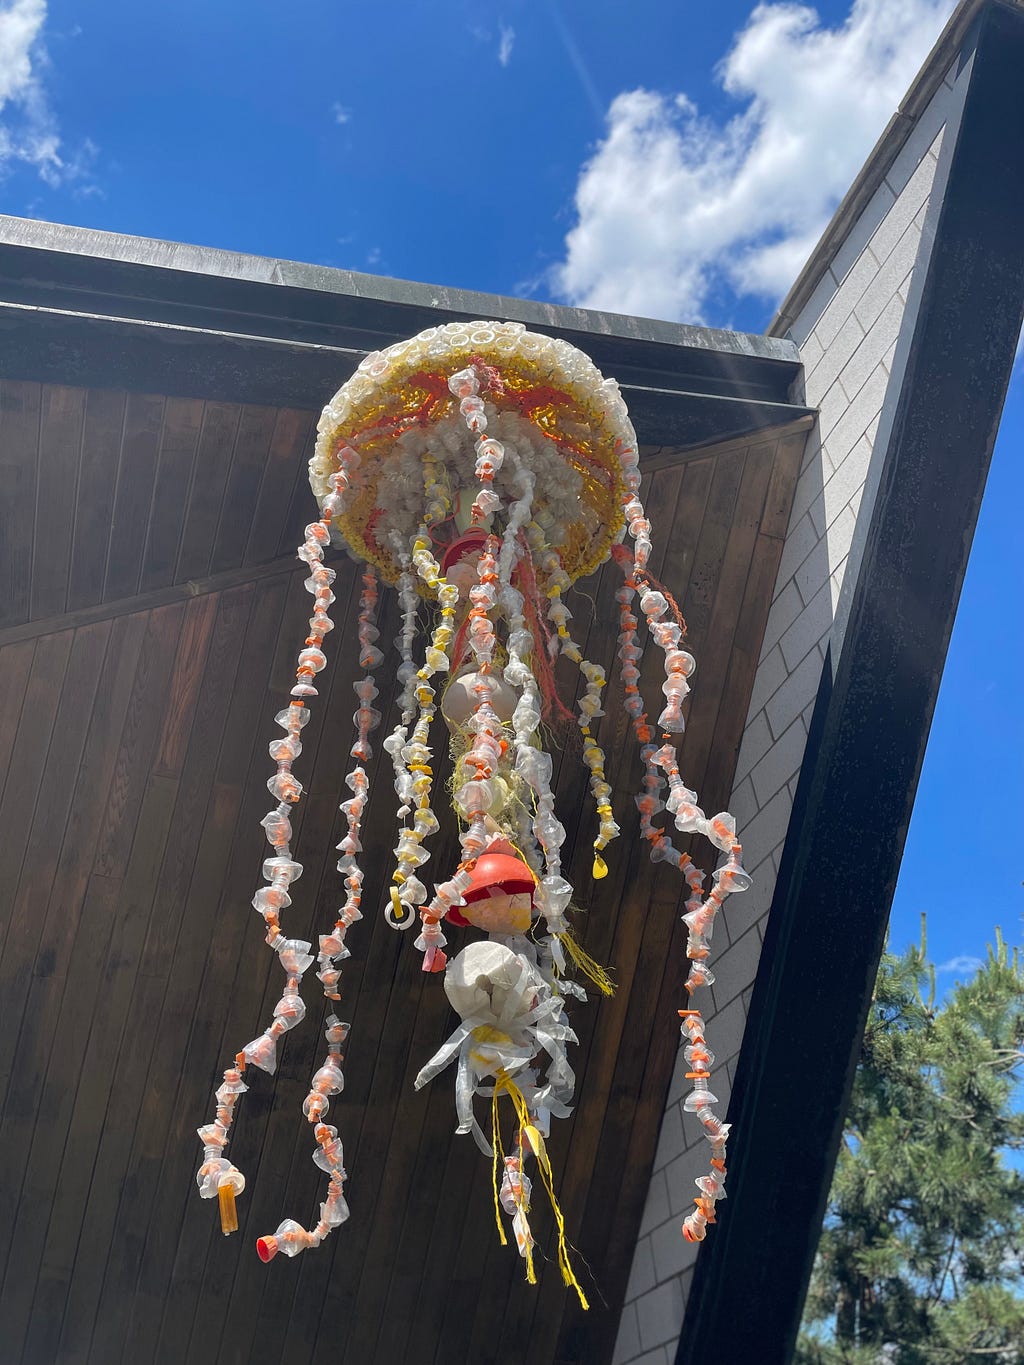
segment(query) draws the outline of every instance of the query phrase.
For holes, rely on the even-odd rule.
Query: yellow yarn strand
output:
[[[576,1290],[581,1306],[586,1311],[590,1306],[571,1266],[565,1232],[564,1219],[554,1189],[553,1173],[542,1134],[530,1121],[530,1115],[522,1092],[506,1072],[502,1071],[496,1076],[492,1113],[497,1134],[496,1116],[498,1096],[503,1091],[508,1093],[515,1109],[522,1135],[526,1136],[535,1154],[556,1223],[558,1238],[558,1261],[564,1283]],[[532,1257],[528,1252],[527,1277],[529,1282],[534,1283]],[[497,1155],[499,1137],[494,1150]],[[496,1179],[497,1160],[494,1167]]]
[[[493,1153],[492,1180],[495,1216],[502,1246],[508,1245],[501,1217],[502,1211],[499,1194],[500,1172],[504,1166],[505,1156],[500,1129],[499,1098],[503,1090],[511,1095],[518,1117],[520,1113],[520,1103],[528,1121],[524,1097],[503,1069],[497,1076],[492,1098],[492,1147]],[[537,1283],[531,1244],[527,1243],[524,1256],[526,1264],[526,1281],[531,1284]],[[519,1159],[519,1172],[521,1181],[523,1172],[522,1144],[520,1140]]]
[[[507,1239],[504,1231],[499,1193],[499,1173],[504,1163],[504,1151],[501,1138],[499,1112],[499,1101],[500,1089],[496,1082],[492,1097],[492,1181],[495,1218],[501,1244],[507,1246]]]
[[[503,830],[500,837],[512,847],[519,858],[527,868],[533,878],[535,885],[538,884],[537,874],[530,865],[520,845],[507,833]]]
[[[590,956],[576,938],[571,929],[556,936],[580,973],[589,979],[603,995],[610,997],[614,994],[615,984],[607,969]]]

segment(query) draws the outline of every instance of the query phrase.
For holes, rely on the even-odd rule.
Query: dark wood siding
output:
[[[274,559],[293,547],[314,508],[304,475],[316,415],[303,411],[104,390],[87,390],[8,379],[0,381],[0,469],[5,483],[0,509],[0,627],[36,621]]]
[[[580,929],[589,952],[615,969],[617,996],[574,1009],[579,1104],[571,1120],[555,1124],[551,1146],[560,1197],[594,1308],[583,1316],[551,1262],[540,1261],[540,1285],[525,1286],[515,1251],[496,1244],[487,1167],[468,1138],[456,1138],[450,1074],[417,1095],[411,1079],[453,1026],[440,983],[419,971],[419,955],[376,914],[394,840],[392,782],[377,768],[365,839],[368,916],[353,932],[343,978],[343,1016],[352,1020],[344,1093],[332,1113],[345,1144],[352,1219],[318,1251],[261,1266],[252,1242],[288,1215],[309,1221],[324,1186],[300,1109],[321,1039],[322,1000],[306,982],[310,1017],[287,1041],[277,1077],[257,1076],[240,1109],[231,1152],[248,1178],[237,1237],[221,1237],[214,1208],[196,1196],[197,1137],[225,1058],[263,1026],[280,983],[249,902],[260,875],[272,717],[286,694],[308,611],[304,569],[280,560],[314,510],[304,473],[315,415],[307,412],[6,382],[0,388],[3,464],[17,507],[5,515],[8,629],[0,634],[0,896],[4,911],[0,976],[4,1178],[0,1185],[3,1360],[31,1365],[132,1362],[259,1365],[296,1362],[608,1361],[611,1352],[675,1052],[684,967],[679,878],[642,856],[632,801],[641,773],[614,684],[601,730],[623,836],[609,851],[610,877],[595,885],[589,872],[594,819],[577,738],[558,759],[557,783],[572,877],[588,910]],[[686,454],[646,451],[658,573],[681,600],[698,666],[682,769],[712,811],[726,803],[803,443],[800,431]],[[334,848],[353,708],[355,568],[341,557],[327,682],[304,734],[296,846],[305,870],[286,920],[289,933],[314,939],[339,900]],[[611,664],[617,628],[610,569],[570,596],[577,634],[592,659]],[[450,866],[457,843],[445,825],[427,872]],[[394,637],[398,614],[388,600],[381,637]],[[646,651],[644,681],[657,690],[657,660]],[[546,1218],[537,1209],[539,1242],[551,1246]]]

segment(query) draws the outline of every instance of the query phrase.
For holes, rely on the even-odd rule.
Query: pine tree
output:
[[[1005,1365],[1024,1365],[1024,1177],[1012,1154],[1024,1149],[1024,973],[1016,950],[1010,953],[998,932],[984,964],[936,1005],[934,967],[927,963],[923,923],[921,945],[896,956],[886,953],[880,967],[795,1358],[799,1365],[950,1365],[990,1361]]]

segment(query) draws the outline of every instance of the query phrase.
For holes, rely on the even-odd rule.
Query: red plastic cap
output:
[[[478,857],[471,873],[471,885],[464,893],[464,899],[468,903],[487,897],[493,888],[508,895],[534,893],[536,881],[529,866],[513,853],[502,851],[509,846],[503,843],[492,846]]]
[[[536,886],[536,880],[529,866],[519,857],[511,843],[505,839],[495,839],[478,858],[471,873],[471,884],[464,894],[464,899],[467,904],[486,898],[491,894],[492,889],[510,895],[533,893]],[[446,918],[455,925],[465,927],[471,923],[455,905],[446,912]]]
[[[256,1246],[257,1252],[261,1260],[265,1263],[270,1262],[278,1252],[277,1238],[273,1236],[262,1237],[257,1239]]]

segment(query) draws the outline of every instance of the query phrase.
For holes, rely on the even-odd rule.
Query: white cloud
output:
[[[99,192],[88,180],[96,152],[95,146],[86,139],[73,154],[62,153],[62,143],[55,117],[50,107],[42,77],[48,65],[48,57],[41,37],[47,16],[47,0],[0,0],[0,169],[15,161],[34,166],[44,183],[52,188],[74,183],[83,194]]]
[[[499,43],[498,60],[503,67],[507,66],[511,57],[515,38],[515,30],[510,26],[502,24],[499,28]]]
[[[577,305],[679,320],[701,321],[714,296],[724,291],[776,300],[793,280],[939,34],[955,0],[855,0],[845,22],[830,30],[812,8],[794,3],[759,3],[735,39],[718,72],[720,85],[737,104],[737,113],[722,122],[703,117],[684,93],[671,95],[640,88],[619,94],[608,109],[606,135],[580,173],[575,196],[577,222],[566,237],[565,256],[551,276],[557,293]]]
[[[959,955],[936,967],[936,973],[941,974],[972,975],[983,966],[982,959],[969,955]]]
[[[0,108],[8,101],[22,99],[34,82],[32,50],[39,38],[41,29],[46,17],[46,0],[11,0],[0,12]]]
[[[331,107],[331,111],[337,124],[344,125],[350,121],[351,117],[351,111],[347,108],[336,101]]]

